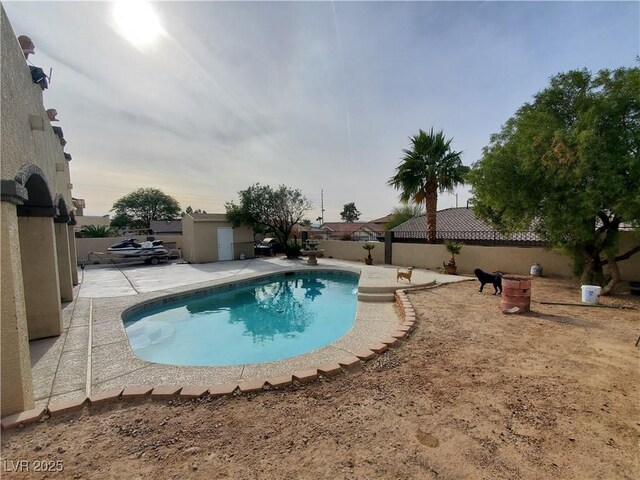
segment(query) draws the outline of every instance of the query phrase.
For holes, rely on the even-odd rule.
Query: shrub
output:
[[[295,259],[300,257],[302,246],[293,240],[289,240],[284,248],[284,252],[288,259]]]
[[[367,250],[368,254],[368,255],[366,258],[370,261],[372,261],[371,250],[375,248],[375,244],[370,243],[366,243],[361,247],[366,250]]]
[[[81,228],[80,235],[83,238],[97,238],[110,237],[115,235],[116,231],[113,227],[104,225],[87,225]]]

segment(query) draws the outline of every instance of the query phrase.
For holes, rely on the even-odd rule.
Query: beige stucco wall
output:
[[[69,186],[69,162],[65,158],[58,138],[53,131],[45,110],[57,106],[48,104],[45,109],[47,91],[43,92],[39,86],[33,83],[30,72],[14,33],[3,8],[1,8],[1,19],[0,46],[2,65],[0,70],[1,88],[0,116],[2,120],[0,130],[2,141],[0,147],[0,174],[3,179],[13,179],[20,168],[28,164],[38,165],[43,171],[51,190],[52,198],[57,194],[62,194],[69,209],[72,205],[71,190]],[[38,115],[44,120],[44,131],[31,129],[28,115]],[[39,65],[38,48],[36,43],[36,55],[32,55],[28,58],[35,65]],[[64,119],[64,111],[58,106],[60,118]],[[71,145],[73,139],[65,138]],[[64,129],[64,123],[60,122],[60,126]]]
[[[74,226],[70,225],[67,226],[68,232],[67,236],[70,260],[70,266],[72,278],[72,282],[74,286],[78,285],[79,281],[78,277],[76,244],[75,237]]]
[[[571,276],[570,258],[564,255],[538,248],[500,247],[478,246],[464,245],[460,255],[455,255],[459,273],[472,274],[475,268],[479,268],[485,271],[498,271],[522,274],[529,274],[531,265],[536,262],[542,265],[545,275],[567,277]],[[399,265],[433,269],[441,268],[450,257],[444,245],[408,244],[395,243],[393,247],[393,263]]]
[[[455,256],[459,273],[472,274],[475,267],[487,271],[499,271],[522,274],[528,274],[532,264],[536,262],[542,265],[544,275],[566,277],[572,277],[571,258],[556,251],[548,251],[542,248],[528,248],[492,246],[479,246],[465,245],[460,255]],[[426,268],[434,270],[442,267],[450,256],[444,245],[393,243],[392,259],[393,265]],[[364,242],[342,241],[321,241],[318,247],[324,249],[324,254],[333,258],[356,261],[363,261],[366,252],[361,248]],[[618,264],[622,280],[640,280],[640,252],[629,259]],[[621,244],[619,252],[624,253],[638,243],[638,238],[631,232],[621,232]],[[384,263],[384,243],[377,243],[372,253],[375,263]]]
[[[232,225],[216,222],[194,222],[194,235],[192,256],[186,259],[191,263],[203,263],[214,262],[218,260],[217,243],[217,227],[229,227]]]
[[[1,372],[0,376],[1,388],[1,414],[5,415],[33,408],[34,404],[25,302],[22,280],[22,271],[17,217],[15,213],[15,205],[5,202],[0,202],[0,213],[1,233],[0,244],[1,252],[0,256],[1,272],[0,306],[2,319],[0,336],[1,342],[0,349],[2,356],[0,363]]]
[[[103,238],[76,238],[76,254],[78,262],[87,261],[89,252],[106,252],[109,247],[122,240],[130,237],[105,237]],[[160,237],[155,236],[156,239],[161,240],[166,244],[174,242],[176,243],[176,247],[181,250],[183,258],[184,257],[183,236],[179,235],[164,235]],[[135,236],[134,238],[141,242],[146,240],[146,236]]]
[[[237,243],[249,242],[254,243],[254,233],[251,227],[242,226],[240,227],[234,228],[234,242]]]
[[[0,281],[2,306],[2,347],[1,354],[2,376],[0,388],[2,392],[2,415],[8,414],[33,407],[33,393],[28,339],[60,335],[62,329],[60,277],[59,271],[64,278],[64,299],[71,298],[71,284],[78,279],[70,263],[75,251],[75,242],[68,235],[70,228],[65,224],[58,224],[56,241],[56,228],[51,217],[28,216],[17,218],[16,197],[4,195],[11,190],[3,191],[2,206],[2,268]],[[29,69],[3,6],[0,3],[0,138],[0,177],[10,184],[23,168],[28,174],[40,171],[47,186],[52,203],[58,206],[58,196],[64,198],[68,210],[72,205],[69,163],[65,158],[59,139],[54,133],[46,113],[46,108],[55,108],[55,104],[45,106],[46,97],[40,87],[33,83]],[[39,65],[39,57],[31,56],[32,64]],[[34,214],[52,214],[44,210],[36,210]],[[43,202],[40,206],[46,207],[48,202]],[[60,212],[62,218],[68,212]]]
[[[187,261],[194,256],[194,223],[193,219],[189,214],[184,216],[182,222],[182,254],[183,258]]]
[[[53,219],[44,217],[18,217],[23,279],[29,337],[30,340],[60,335],[62,331],[62,320],[60,298],[59,277],[54,226]]]
[[[363,262],[369,253],[361,247],[366,243],[371,243],[376,246],[371,252],[374,264],[384,264],[384,243],[380,242],[343,241],[335,240],[324,240],[319,243],[318,248],[324,250],[324,256],[338,259]]]
[[[627,260],[618,263],[618,265],[622,279],[625,280],[640,281],[640,251]],[[635,246],[640,245],[640,232],[625,231],[620,233],[620,240],[619,253],[623,253],[628,251]]]
[[[55,223],[54,225],[56,244],[56,252],[58,263],[58,273],[60,293],[60,297],[63,302],[71,302],[73,299],[73,290],[72,269],[77,266],[71,264],[71,257],[69,249],[68,226],[66,223]]]

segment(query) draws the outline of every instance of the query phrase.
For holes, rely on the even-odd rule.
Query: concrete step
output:
[[[422,287],[432,286],[436,284],[436,280],[431,280],[433,281],[418,283],[410,283],[403,281],[398,282],[394,285],[384,286],[363,285],[359,286],[358,291],[360,293],[367,294],[390,293],[394,293],[396,290],[401,289],[413,288]]]
[[[358,301],[367,302],[395,302],[395,296],[393,292],[391,293],[358,293]]]

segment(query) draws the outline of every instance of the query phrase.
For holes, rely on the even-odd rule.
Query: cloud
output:
[[[86,198],[88,213],[104,214],[117,198],[140,186],[156,186],[175,196],[183,204],[215,212],[253,182],[284,184],[300,189],[317,204],[310,218],[319,216],[320,189],[325,189],[325,218],[337,220],[343,204],[354,201],[366,219],[383,216],[397,204],[397,193],[386,186],[411,136],[420,128],[442,128],[469,165],[478,159],[490,136],[557,71],[586,66],[593,69],[633,64],[637,48],[640,6],[633,3],[555,3],[551,2],[419,3],[332,3],[154,2],[168,36],[142,53],[114,32],[109,3],[75,2],[5,2],[5,7],[17,33],[28,33],[36,42],[35,64],[55,68],[52,87],[44,93],[45,105],[58,109],[73,160],[74,196]],[[439,206],[451,206],[456,199],[443,194]],[[470,194],[462,188],[459,201],[463,205]]]

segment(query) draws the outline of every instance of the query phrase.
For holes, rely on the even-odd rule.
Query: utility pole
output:
[[[321,189],[321,225],[324,224],[324,214],[325,208],[324,210],[323,193],[323,189]]]
[[[456,203],[455,205],[457,209],[458,207],[458,193],[454,193],[456,199]]]

